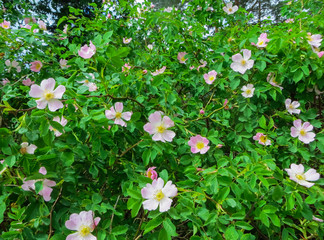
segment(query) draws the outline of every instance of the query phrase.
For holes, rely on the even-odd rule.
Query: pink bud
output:
[[[218,148],[222,148],[223,146],[223,144],[219,144],[215,147]]]
[[[147,74],[148,71],[147,70],[143,70],[142,72],[143,74]]]
[[[203,171],[205,169],[201,168],[196,168],[197,171]]]
[[[205,112],[202,108],[199,113],[202,114],[206,113]]]
[[[158,178],[158,175],[156,171],[154,169],[157,167],[152,167],[148,168],[148,170],[146,171],[146,175],[147,177],[152,179],[153,180]]]

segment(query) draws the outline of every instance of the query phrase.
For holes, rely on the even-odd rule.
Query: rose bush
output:
[[[13,7],[21,1],[5,4],[0,27],[1,104],[0,109],[0,224],[0,238],[7,239],[193,239],[320,239],[324,237],[323,224],[319,223],[324,217],[323,173],[324,134],[322,129],[323,119],[323,58],[320,52],[324,26],[320,1],[294,1],[281,7],[282,22],[275,24],[270,20],[265,20],[256,25],[249,24],[252,14],[230,2],[206,0],[183,1],[182,8],[157,9],[149,3],[141,4],[122,0],[117,3],[104,0],[102,5],[90,4],[93,14],[85,16],[80,9],[70,8],[70,14],[60,19],[55,33],[48,32],[45,19],[36,21],[27,9],[18,16],[12,13]]]

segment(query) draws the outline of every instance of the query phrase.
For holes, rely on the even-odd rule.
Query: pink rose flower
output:
[[[155,141],[159,141],[166,142],[164,141],[171,142],[175,136],[175,133],[172,131],[167,129],[174,126],[174,122],[167,116],[163,116],[163,119],[160,111],[156,111],[149,116],[149,121],[148,123],[144,125],[144,130],[154,137],[151,138]]]
[[[208,151],[210,147],[208,146],[209,142],[210,141],[206,138],[201,136],[202,135],[196,135],[198,136],[191,137],[189,141],[188,140],[188,144],[191,148],[191,152],[193,153],[197,153],[204,154]]]
[[[294,127],[291,127],[291,136],[295,138],[296,137],[298,137],[299,140],[306,144],[310,144],[309,143],[314,141],[316,136],[315,133],[311,132],[313,130],[313,126],[308,122],[306,122],[302,124],[302,121],[299,119],[293,122]]]
[[[2,80],[1,83],[4,87],[7,83],[10,83],[10,81],[6,78]]]
[[[211,71],[207,73],[209,74],[204,74],[204,76],[203,76],[205,80],[206,83],[208,84],[212,84],[216,78],[217,74],[218,73],[214,70]]]
[[[9,29],[10,27],[10,23],[11,25],[10,21],[8,21],[4,20],[0,25],[1,27],[5,29]]]
[[[57,116],[53,118],[53,121],[58,122],[61,126],[62,124],[62,127],[66,126],[66,125],[68,121],[62,116],[61,120],[59,116]],[[49,126],[49,129],[52,131],[54,131],[54,135],[57,137],[61,136],[62,134],[61,132],[51,126]]]
[[[54,91],[55,84],[55,80],[52,78],[48,78],[50,79],[44,80],[42,81],[40,86],[35,84],[31,85],[31,90],[29,91],[29,95],[34,98],[38,98],[40,99],[36,100],[38,110],[39,109],[44,109],[48,105],[49,110],[53,112],[61,108],[63,108],[63,106],[62,102],[57,99],[61,99],[65,91],[65,87],[63,85],[59,85]]]
[[[246,71],[247,70],[252,68],[254,64],[254,60],[249,60],[251,56],[251,51],[246,49],[243,49],[243,56],[239,53],[232,56],[233,63],[231,64],[231,68],[236,72],[238,72],[242,74],[244,74]]]
[[[90,40],[90,45],[85,45],[78,51],[78,55],[83,58],[85,59],[89,59],[90,58],[96,53],[96,49],[95,44],[94,46]]]
[[[21,146],[20,153],[22,154],[26,154],[26,153],[30,154],[34,154],[34,153],[37,148],[38,147],[33,144],[30,144],[30,146],[28,142],[23,142],[22,144],[21,142]]]
[[[31,62],[31,65],[30,70],[35,72],[39,72],[41,70],[42,66],[43,66],[41,61],[33,61],[35,62]]]
[[[164,66],[160,69],[156,70],[157,71],[150,73],[154,76],[156,76],[161,74],[164,73],[164,72],[166,68],[166,66]]]
[[[320,59],[324,54],[324,51],[320,51],[320,49],[311,45],[312,51],[317,54],[317,55]]]
[[[285,22],[286,23],[294,23],[294,19],[292,18],[288,18],[290,19],[286,19]]]
[[[132,38],[126,39],[128,38],[123,38],[123,43],[125,44],[129,44],[132,40]]]
[[[62,69],[71,67],[71,65],[67,65],[67,60],[63,59],[60,59],[59,64],[60,62],[60,66]]]
[[[147,74],[148,71],[147,70],[143,70],[142,72],[144,75]]]
[[[32,82],[30,78],[26,78],[28,79],[25,79],[22,81],[23,85],[28,86],[30,86],[35,83],[34,82],[33,80]]]
[[[318,48],[320,47],[322,39],[322,35],[318,34],[313,35],[310,33],[308,33],[307,38],[308,43],[312,46]]]
[[[253,84],[248,84],[244,86],[241,89],[242,92],[243,90],[242,95],[243,97],[248,98],[249,98],[253,97],[255,89]]]
[[[24,20],[25,24],[27,24],[32,21],[32,22],[36,23],[36,19],[33,17],[31,18],[25,18]]]
[[[281,87],[279,83],[275,81],[276,77],[274,73],[272,73],[272,72],[268,74],[267,76],[267,80],[272,86],[279,87],[282,91],[283,87]]]
[[[41,20],[39,20],[38,25],[39,23],[39,28],[45,31],[47,30],[47,28],[45,22]]]
[[[320,174],[316,172],[316,170],[312,168],[308,170],[308,171],[304,173],[304,166],[301,164],[297,165],[293,163],[292,165],[291,163],[290,169],[285,169],[287,172],[291,180],[292,180],[303,186],[307,187],[308,188],[312,187],[315,183],[311,183],[307,181],[315,181],[319,180],[320,176]]]
[[[291,114],[298,114],[302,111],[300,109],[296,109],[300,106],[300,103],[297,101],[293,101],[292,103],[291,99],[287,99],[285,100],[285,104],[287,111]]]
[[[124,66],[122,66],[122,72],[128,72],[129,70],[130,68],[131,70],[131,65],[130,65],[127,63],[126,62]]]
[[[70,230],[76,231],[78,231],[74,233],[67,236],[66,240],[96,240],[97,238],[93,235],[91,234],[100,221],[100,217],[98,217],[94,218],[94,214],[91,210],[89,211],[82,211],[78,214],[75,213],[71,214],[69,219],[65,223],[66,228]]]
[[[110,110],[106,110],[105,113],[106,117],[111,120],[113,119],[115,120],[114,123],[121,126],[125,127],[128,125],[123,120],[128,121],[131,119],[132,113],[133,112],[123,112],[123,103],[119,102],[116,102],[114,106],[115,107],[111,107]]]
[[[185,63],[187,59],[185,59],[185,55],[188,53],[184,52],[179,52],[177,58],[178,59],[180,63]]]
[[[238,9],[238,6],[234,5],[236,6],[233,6],[233,3],[229,2],[231,3],[227,3],[225,7],[223,7],[223,9],[227,14],[231,14],[235,13]]]
[[[143,208],[149,210],[149,211],[157,209],[159,207],[159,212],[164,212],[168,211],[171,207],[172,201],[171,197],[175,197],[177,194],[177,190],[176,186],[171,182],[173,181],[168,181],[164,187],[164,182],[162,178],[158,178],[153,180],[152,184],[146,184],[146,187],[142,188],[141,193],[143,198],[148,200],[143,201]]]
[[[259,131],[253,138],[253,140],[259,141],[258,143],[266,146],[269,145],[271,145],[271,140],[267,139],[266,135],[262,134],[264,133],[259,133]]]
[[[250,43],[253,45],[257,46],[259,48],[263,48],[267,46],[267,42],[271,41],[267,38],[267,33],[262,33],[258,39],[258,41],[255,45],[255,43]]]
[[[151,167],[147,169],[146,174],[147,177],[152,179],[153,180],[154,180],[158,178],[158,175],[156,171],[154,169],[157,167]]]
[[[203,115],[204,113],[205,115],[205,111],[202,109],[198,112]]]

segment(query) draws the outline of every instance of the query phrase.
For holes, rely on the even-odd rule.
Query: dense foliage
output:
[[[324,209],[323,179],[318,179],[324,172],[323,94],[323,53],[320,48],[324,27],[322,1],[290,1],[281,8],[282,18],[289,20],[274,25],[270,20],[263,21],[262,26],[247,24],[253,16],[243,8],[226,7],[222,1],[197,0],[184,3],[183,8],[156,9],[150,3],[136,4],[121,0],[118,5],[107,0],[103,8],[91,3],[91,15],[71,7],[69,15],[60,18],[55,35],[47,31],[46,21],[30,15],[20,15],[14,19],[9,9],[3,9],[0,31],[0,92],[1,96],[0,115],[0,164],[0,239],[151,239],[232,239],[322,239],[324,235],[323,227]]]

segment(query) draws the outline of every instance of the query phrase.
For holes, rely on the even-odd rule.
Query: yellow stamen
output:
[[[249,89],[248,89],[245,91],[247,95],[251,94],[251,90]]]
[[[231,12],[232,12],[232,8],[229,8],[228,11]]]
[[[121,118],[122,117],[122,113],[118,112],[116,112],[115,118]]]
[[[304,174],[296,174],[296,178],[299,180],[305,180],[305,178]]]
[[[89,83],[89,80],[84,80],[84,83],[87,84]]]
[[[79,234],[82,238],[83,237],[88,236],[90,234],[90,230],[91,230],[89,226],[85,226],[83,225],[80,227]]]
[[[290,109],[294,109],[294,107],[291,103],[289,106]]]
[[[44,94],[44,98],[48,101],[54,98],[54,94],[50,92],[45,92]]]
[[[20,151],[21,154],[26,154],[27,153],[27,149],[25,148],[21,148]]]
[[[41,67],[40,63],[36,63],[36,69],[40,69]]]
[[[164,197],[164,195],[162,191],[163,190],[158,190],[160,191],[155,194],[155,198],[157,201],[161,201]]]
[[[261,142],[264,143],[267,141],[267,137],[265,136],[261,136],[260,139]]]
[[[185,61],[185,58],[183,57],[181,57],[181,61]]]
[[[264,42],[262,40],[261,43],[260,41],[258,45],[262,45]]]
[[[157,127],[157,131],[160,133],[163,133],[165,131],[165,127],[163,125],[159,125],[161,126]]]
[[[200,150],[204,148],[204,143],[202,142],[198,142],[196,145],[196,147]]]
[[[242,66],[246,65],[246,61],[245,60],[241,60],[241,65],[244,65]]]
[[[300,135],[305,136],[307,132],[303,129],[300,130]]]
[[[147,177],[150,178],[151,178],[152,174],[150,170],[147,174]]]
[[[212,81],[214,81],[215,77],[213,76],[209,76],[209,80]]]

